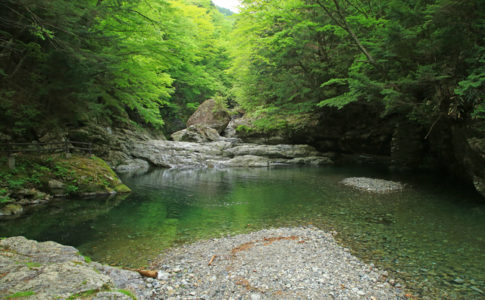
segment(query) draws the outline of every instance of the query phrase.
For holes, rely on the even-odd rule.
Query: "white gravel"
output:
[[[387,180],[370,178],[364,177],[352,177],[344,179],[340,182],[347,186],[370,192],[379,193],[385,193],[389,192],[400,191],[404,189],[404,184],[397,182]]]
[[[347,250],[337,244],[332,235],[310,226],[310,228],[285,228],[262,230],[257,232],[218,239],[203,241],[169,250],[158,258],[152,267],[158,270],[158,279],[147,279],[147,288],[153,289],[152,299],[338,299],[405,299],[403,291],[387,283],[387,272],[382,272],[352,256]]]

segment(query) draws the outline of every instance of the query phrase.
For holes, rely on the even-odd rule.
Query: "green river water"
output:
[[[83,254],[103,263],[129,267],[147,266],[161,252],[169,247],[198,240],[280,226],[313,226],[338,232],[337,239],[354,254],[364,260],[386,270],[413,295],[433,299],[485,299],[485,202],[470,188],[462,188],[438,174],[429,175],[394,175],[384,171],[362,168],[326,167],[322,168],[295,168],[207,170],[153,170],[147,174],[121,178],[134,192],[124,198],[80,200],[64,200],[34,210],[19,219],[0,222],[0,236],[22,235],[37,240],[52,240],[77,247]],[[378,195],[360,191],[341,185],[340,180],[353,175],[397,180],[407,184],[407,188],[401,192]]]

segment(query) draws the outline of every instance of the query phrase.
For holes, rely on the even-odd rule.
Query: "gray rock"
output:
[[[187,127],[190,127],[192,125],[205,125],[214,129],[219,133],[222,133],[227,126],[231,119],[228,112],[224,109],[218,108],[216,103],[213,99],[209,99],[200,104],[198,108],[191,117],[187,120]]]
[[[53,179],[51,180],[49,180],[48,185],[51,190],[56,189],[63,189],[65,185],[61,182],[57,180]]]
[[[289,145],[287,144],[271,145],[245,144],[241,144],[241,145],[225,150],[223,154],[230,156],[234,156],[251,155],[271,157],[282,158],[291,158],[300,157],[317,156],[320,154],[316,149],[308,145]]]
[[[120,165],[119,165],[115,168],[117,172],[122,173],[126,173],[137,174],[137,175],[146,173],[149,169],[150,167],[149,163],[145,160],[141,159],[130,159],[125,161]]]
[[[227,161],[223,162],[223,165],[229,167],[269,167],[271,162],[269,158],[261,156],[249,155],[245,155],[241,156],[238,156],[231,159]]]
[[[131,149],[131,155],[148,161],[155,166],[171,168],[203,168],[218,167],[222,168],[229,167],[264,167],[285,164],[296,164],[319,165],[328,164],[333,162],[331,153],[320,153],[312,147],[307,145],[262,145],[232,142],[226,139],[220,141],[203,143],[179,142],[175,141],[153,140],[133,145]]]
[[[51,180],[49,180],[48,184],[51,194],[55,196],[56,197],[65,196],[66,194],[64,190],[65,184],[57,180],[53,179]]]
[[[93,290],[122,289],[130,291],[140,299],[147,299],[151,294],[151,290],[144,288],[145,283],[143,279],[138,273],[106,266],[93,262],[87,263],[75,248],[68,246],[64,246],[54,242],[38,242],[21,237],[12,237],[0,241],[0,273],[4,275],[0,277],[0,290],[3,295],[12,295],[19,292],[32,292],[30,299],[48,299],[67,298],[75,294]],[[94,299],[132,299],[128,296],[114,290],[96,294]]]
[[[199,125],[192,125],[189,127],[180,131],[175,132],[171,136],[174,141],[198,142],[199,143],[204,142],[217,141],[221,140],[221,136],[219,135],[218,131],[206,125],[202,125],[198,124]]]
[[[168,280],[170,275],[169,273],[159,270],[157,273],[157,279],[160,280]]]
[[[91,299],[94,300],[133,300],[132,297],[129,296],[120,292],[99,292]]]

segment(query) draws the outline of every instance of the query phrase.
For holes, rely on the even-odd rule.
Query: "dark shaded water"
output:
[[[134,191],[125,199],[83,200],[58,202],[49,207],[43,207],[17,220],[0,222],[0,236],[22,235],[39,240],[53,240],[76,247],[84,254],[100,262],[131,267],[146,265],[164,249],[182,243],[229,234],[241,233],[269,227],[311,225],[339,232],[338,239],[359,257],[389,271],[402,284],[408,286],[413,294],[436,299],[480,299],[485,297],[485,202],[470,189],[463,189],[437,176],[394,176],[385,172],[361,168],[277,168],[273,169],[195,170],[155,170],[145,175],[122,178]],[[376,195],[351,189],[340,184],[340,180],[351,176],[376,177],[403,181],[409,185],[406,191],[384,195]]]

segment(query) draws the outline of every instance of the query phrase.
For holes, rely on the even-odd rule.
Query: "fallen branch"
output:
[[[147,277],[153,278],[157,278],[158,274],[158,272],[156,271],[148,270],[136,269],[137,272],[141,275]]]
[[[208,266],[211,266],[213,262],[217,256],[218,255],[213,255],[210,260],[208,264]]]

